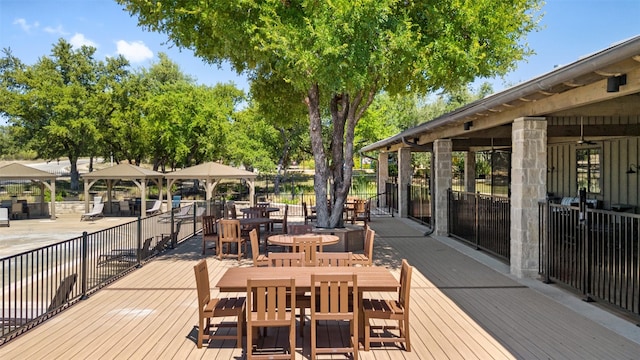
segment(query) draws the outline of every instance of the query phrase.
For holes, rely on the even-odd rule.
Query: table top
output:
[[[311,278],[311,274],[357,274],[358,291],[397,291],[400,285],[399,282],[387,268],[378,266],[370,267],[296,267],[294,272],[291,267],[235,267],[227,269],[215,286],[222,292],[246,292],[246,287],[247,279],[284,278],[294,278],[297,289],[306,291],[310,291]]]
[[[303,237],[307,236],[312,237],[321,237],[321,246],[337,244],[339,241],[339,237],[335,235],[325,234],[307,234],[299,235],[279,234],[275,234],[277,235],[272,235],[267,238],[268,242],[273,245],[286,246],[293,246],[293,237]]]

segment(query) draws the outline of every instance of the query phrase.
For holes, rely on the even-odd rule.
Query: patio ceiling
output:
[[[584,135],[594,139],[602,139],[640,134],[640,125],[636,123],[603,126],[598,123],[597,117],[616,117],[637,116],[640,112],[640,36],[636,36],[521,84],[479,100],[391,137],[364,147],[361,151],[395,151],[401,147],[413,147],[419,151],[431,150],[432,142],[438,139],[449,138],[453,140],[453,151],[460,151],[491,146],[498,147],[507,147],[511,145],[511,124],[515,118],[526,117],[566,118],[561,121],[549,122],[547,135],[549,143],[578,140],[581,135],[581,126]],[[626,84],[619,87],[619,91],[607,92],[608,79],[622,75],[626,76]],[[584,118],[584,126],[579,124]]]

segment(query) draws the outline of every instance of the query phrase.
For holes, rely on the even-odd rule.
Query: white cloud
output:
[[[64,31],[61,25],[59,25],[55,28],[48,26],[44,27],[43,30],[44,31],[51,34],[67,35],[68,33]]]
[[[15,25],[19,25],[22,29],[24,31],[28,33],[29,33],[32,28],[37,28],[39,27],[39,23],[37,21],[31,24],[30,24],[23,18],[18,18],[12,23]]]
[[[153,52],[141,41],[129,42],[122,40],[116,41],[117,49],[117,53],[123,56],[128,60],[133,63],[138,63],[153,58]]]
[[[73,35],[69,41],[73,48],[78,49],[83,45],[95,47],[97,48],[98,46],[97,44],[90,40],[86,38],[83,34],[77,33]]]

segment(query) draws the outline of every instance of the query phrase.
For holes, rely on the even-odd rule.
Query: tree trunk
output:
[[[317,83],[309,89],[306,103],[308,108],[310,123],[310,135],[315,164],[314,186],[314,190],[316,198],[316,205],[317,223],[319,227],[332,227],[329,221],[329,214],[327,204],[327,182],[329,177],[327,165],[327,161],[323,144],[322,133],[322,127],[320,109],[320,96]]]
[[[367,100],[363,103],[365,91],[358,92],[352,99],[349,94],[334,94],[330,103],[330,107],[333,129],[330,147],[331,151],[330,158],[327,159],[322,140],[322,127],[319,106],[319,88],[315,86],[309,90],[306,102],[309,110],[311,143],[315,162],[314,188],[316,197],[316,204],[317,222],[319,227],[335,228],[343,225],[343,208],[351,186],[353,166],[353,144],[357,122],[372,102],[375,95],[375,90],[370,89],[367,94]],[[331,194],[330,204],[327,204],[327,186],[328,182]]]
[[[77,167],[77,157],[71,156],[69,156],[70,166],[70,189],[73,190],[78,190],[79,188],[79,175]]]

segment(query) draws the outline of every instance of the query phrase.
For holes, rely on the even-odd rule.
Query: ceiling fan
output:
[[[578,145],[594,145],[597,143],[596,142],[588,140],[585,140],[584,135],[583,121],[583,117],[581,115],[580,120],[580,138],[577,142]]]

